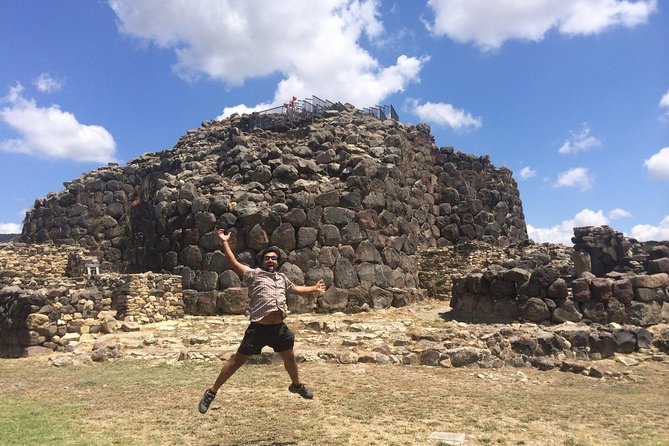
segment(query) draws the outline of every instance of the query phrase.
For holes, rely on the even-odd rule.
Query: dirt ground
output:
[[[615,358],[596,362],[608,372],[601,379],[567,372],[506,367],[497,369],[453,368],[413,365],[360,363],[341,364],[318,352],[361,348],[373,350],[380,340],[418,330],[441,329],[455,326],[439,317],[445,308],[439,305],[420,304],[405,308],[355,315],[291,315],[288,322],[296,331],[298,353],[306,360],[299,365],[302,378],[317,396],[309,402],[287,391],[289,380],[279,361],[246,365],[223,387],[207,415],[197,413],[197,404],[205,388],[211,385],[225,357],[236,348],[246,322],[245,317],[195,318],[143,327],[140,332],[116,334],[124,346],[124,359],[96,363],[74,360],[57,367],[46,357],[0,360],[0,444],[92,444],[133,445],[137,444],[236,445],[436,445],[435,433],[464,434],[464,445],[669,445],[669,362],[658,360],[657,355],[635,354],[636,366],[625,365]],[[85,352],[96,340],[83,338],[79,348]],[[458,329],[475,331],[486,328],[455,324]],[[347,327],[347,332],[337,332],[337,327]],[[360,331],[350,333],[353,323]]]

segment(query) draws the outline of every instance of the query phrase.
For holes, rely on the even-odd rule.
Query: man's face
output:
[[[262,260],[262,269],[269,272],[275,272],[278,266],[278,254],[271,251],[264,254]]]

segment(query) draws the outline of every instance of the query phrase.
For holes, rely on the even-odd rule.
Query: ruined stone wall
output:
[[[88,333],[109,332],[120,326],[120,321],[138,323],[148,323],[183,317],[184,313],[180,276],[153,273],[127,274],[108,273],[89,277],[69,277],[65,275],[68,255],[72,254],[83,255],[88,253],[80,247],[70,246],[11,244],[1,244],[0,249],[0,356],[22,356],[28,348],[39,347],[54,350],[66,350],[75,347],[80,338]]]
[[[502,264],[510,258],[509,247],[505,248],[490,245],[484,242],[473,241],[467,244],[425,249],[419,252],[419,277],[421,286],[426,290],[429,297],[441,300],[450,300],[452,296],[451,292],[453,287],[453,276],[467,274],[487,268],[490,264]]]
[[[454,278],[452,305],[455,317],[470,319],[509,322],[519,320],[543,323],[579,322],[632,324],[638,326],[651,326],[669,320],[669,274],[661,268],[669,262],[669,248],[663,245],[653,246],[647,255],[634,255],[647,251],[644,247],[607,227],[574,228],[575,249],[552,247],[554,253],[529,263],[526,251],[505,262],[472,273],[462,274]],[[572,261],[564,262],[570,256]]]
[[[289,296],[290,311],[352,311],[403,305],[421,297],[416,255],[419,250],[482,240],[499,247],[524,241],[527,237],[518,188],[509,169],[494,167],[487,157],[476,157],[436,147],[427,125],[405,125],[361,115],[351,106],[340,111],[329,110],[321,120],[282,132],[253,129],[249,116],[234,116],[222,122],[207,122],[183,136],[173,150],[144,155],[122,167],[109,165],[66,184],[66,189],[38,200],[26,220],[22,237],[27,242],[77,243],[99,254],[104,269],[128,272],[148,270],[182,275],[188,310],[200,314],[212,314],[235,309],[244,298],[237,290],[239,286],[214,230],[221,228],[235,232],[230,244],[241,262],[254,266],[256,252],[271,244],[280,247],[286,256],[281,271],[297,284],[312,284],[322,277],[330,289],[324,296]]]
[[[611,272],[633,272],[639,274],[669,273],[669,241],[639,243],[635,240],[626,238],[623,234],[607,226],[595,227],[590,226],[574,228],[575,235],[572,239],[577,256],[581,258],[580,264],[583,265],[579,272],[587,271],[601,277]]]
[[[21,289],[37,289],[43,287],[53,286],[66,277],[68,257],[72,254],[81,256],[85,252],[85,248],[76,245],[68,246],[58,246],[51,244],[34,245],[22,243],[0,243],[0,286],[15,286]]]

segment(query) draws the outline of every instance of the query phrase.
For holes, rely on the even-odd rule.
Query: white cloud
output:
[[[644,164],[652,176],[662,179],[669,179],[669,147],[665,147],[655,154],[648,159],[644,161]]]
[[[4,108],[0,109],[0,121],[4,122],[19,134],[20,138],[0,141],[0,150],[54,158],[66,158],[78,161],[87,161],[104,163],[114,161],[114,155],[116,144],[110,133],[101,126],[80,124],[73,114],[61,110],[59,106],[38,107],[33,99],[23,98],[23,86],[18,82],[1,101],[10,104]]]
[[[243,114],[249,114],[260,111],[268,109],[273,107],[273,104],[267,103],[263,103],[253,106],[248,106],[244,104],[241,104],[229,107],[225,107],[221,115],[216,117],[217,120],[221,120],[236,113]]]
[[[633,226],[631,230],[631,237],[641,241],[658,241],[669,240],[669,215],[666,215],[658,226],[647,225],[645,224]]]
[[[609,221],[602,210],[594,211],[586,208],[576,214],[574,218],[566,220],[559,224],[548,228],[538,228],[528,224],[527,227],[529,238],[537,242],[561,243],[568,246],[572,245],[571,239],[574,227],[591,226],[598,226],[607,225]]]
[[[669,109],[669,91],[667,91],[662,97],[659,103],[659,107]],[[660,116],[660,120],[665,122],[669,122],[669,110],[668,110]]]
[[[577,167],[561,173],[559,174],[557,182],[555,183],[555,187],[576,187],[583,191],[590,189],[594,180],[588,169],[581,167]]]
[[[34,84],[39,91],[45,93],[49,93],[61,90],[62,88],[62,82],[53,78],[47,73],[41,73],[38,78],[34,82]]]
[[[110,0],[110,4],[118,17],[120,32],[154,44],[161,48],[174,50],[177,59],[173,69],[181,77],[191,80],[203,76],[224,82],[230,87],[239,86],[247,79],[279,73],[283,78],[278,84],[271,105],[283,104],[293,95],[301,98],[313,96],[364,106],[375,105],[391,94],[403,91],[409,83],[419,81],[419,73],[429,58],[400,55],[393,65],[384,67],[358,43],[364,35],[373,40],[380,39],[384,31],[378,12],[379,0],[341,0],[319,1],[287,0],[282,1],[242,0],[200,0],[196,3],[173,0]]]
[[[562,154],[576,153],[582,151],[586,151],[594,147],[600,146],[602,144],[600,140],[590,134],[590,130],[586,123],[584,124],[582,129],[578,133],[570,132],[570,136],[559,149],[559,153]]]
[[[612,220],[631,217],[632,215],[631,213],[625,210],[620,208],[616,208],[608,212],[608,218]]]
[[[537,175],[537,171],[533,169],[528,166],[526,166],[520,170],[520,176],[523,180],[531,178],[536,176]]]
[[[659,104],[660,106],[661,107],[665,108],[669,108],[669,89],[662,97]]]
[[[442,103],[435,103],[429,102],[419,105],[417,101],[411,100],[409,104],[415,114],[422,120],[426,122],[449,127],[456,131],[463,131],[477,129],[482,126],[482,121],[480,117],[475,117],[471,114],[463,110],[457,109],[450,104]]]
[[[0,234],[14,234],[21,233],[21,228],[18,224],[14,223],[0,223]]]
[[[645,23],[650,15],[657,10],[657,0],[622,1],[618,0],[537,0],[529,1],[507,0],[429,0],[428,4],[435,15],[434,22],[427,24],[429,30],[435,35],[441,36],[446,35],[453,40],[464,43],[471,41],[485,51],[493,50],[500,47],[505,41],[513,39],[540,41],[553,28],[568,36],[596,34],[616,26],[632,27]]]

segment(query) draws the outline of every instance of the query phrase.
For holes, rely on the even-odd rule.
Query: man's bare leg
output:
[[[294,352],[293,348],[279,353],[284,363],[284,366],[290,377],[293,384],[298,385],[300,384],[298,368]]]
[[[245,363],[247,362],[250,356],[242,354],[238,352],[225,362],[214,384],[211,388],[211,391],[215,394],[224,383]]]
[[[288,388],[290,392],[299,394],[302,398],[313,399],[313,394],[305,385],[300,382],[297,363],[293,349],[291,349],[280,353],[281,356],[284,362],[284,367],[290,376],[292,383]]]

